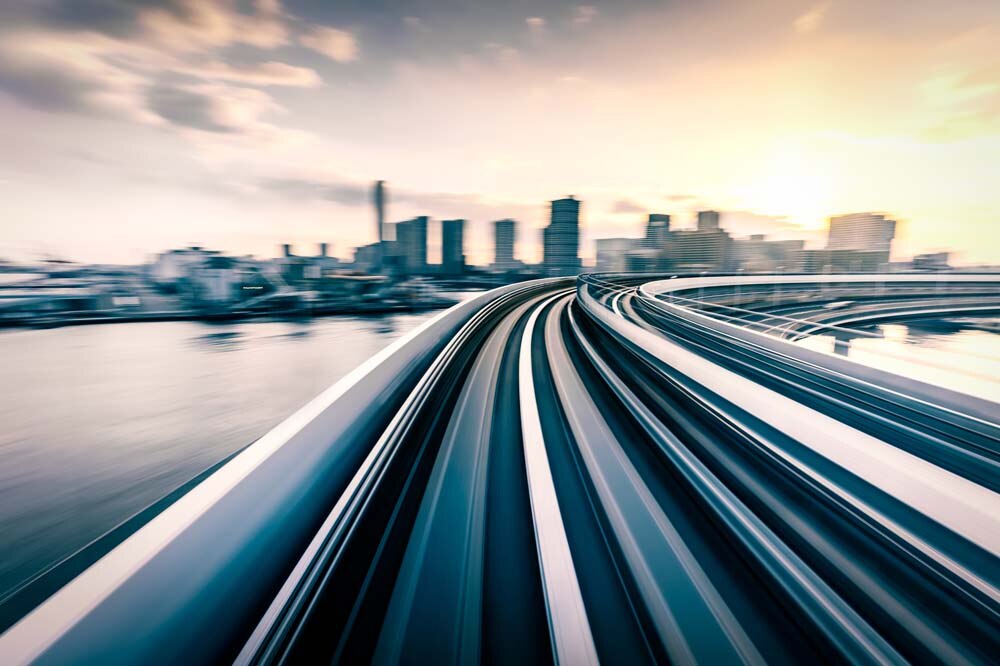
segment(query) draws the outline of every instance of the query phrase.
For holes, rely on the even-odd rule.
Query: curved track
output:
[[[686,280],[585,276],[578,281],[544,280],[496,290],[443,314],[243,453],[0,636],[0,662],[403,663],[991,663],[1000,652],[1000,438],[995,405],[792,346],[745,321],[736,322],[671,296]],[[752,320],[790,316],[786,302]],[[927,303],[939,309],[948,297],[938,289]]]

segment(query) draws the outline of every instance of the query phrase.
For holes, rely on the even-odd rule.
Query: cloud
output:
[[[211,61],[198,66],[174,67],[173,71],[200,78],[263,86],[280,86],[314,88],[322,85],[322,80],[315,70],[272,61],[257,64],[233,65],[220,61]]]
[[[504,64],[509,64],[517,61],[519,57],[519,51],[512,47],[493,42],[484,44],[484,49],[493,55],[497,62]]]
[[[637,203],[624,199],[620,199],[615,201],[612,208],[612,213],[617,214],[628,214],[643,213],[647,211],[647,208]]]
[[[353,34],[345,30],[331,27],[319,26],[299,36],[299,42],[304,46],[325,55],[336,62],[343,63],[357,60],[359,50],[357,42]]]
[[[800,34],[807,34],[813,32],[819,27],[825,16],[830,6],[830,2],[824,2],[814,6],[807,12],[797,17],[793,22],[793,26],[796,32]]]
[[[674,202],[695,201],[700,197],[690,194],[672,194],[665,197],[668,201]]]
[[[64,35],[39,29],[5,34],[0,43],[0,88],[27,104],[43,110],[113,115],[147,122],[153,117],[144,110],[143,97],[145,77],[107,60],[107,54],[115,51],[119,42],[95,33]]]
[[[344,181],[317,180],[297,178],[267,178],[259,182],[262,189],[293,199],[318,199],[348,205],[362,205],[368,201],[370,185]]]
[[[423,20],[418,17],[412,16],[404,16],[402,20],[405,26],[409,29],[415,32],[427,32],[429,29]]]
[[[589,5],[581,5],[574,8],[572,22],[576,25],[585,25],[590,23],[597,17],[599,13],[596,7]]]
[[[146,8],[138,12],[137,21],[148,39],[152,40],[163,48],[175,51],[197,51],[237,44],[243,44],[263,49],[273,49],[288,43],[288,32],[284,13],[278,0],[254,0],[249,13],[240,12],[236,0],[175,0],[173,5]]]
[[[425,192],[390,186],[388,197],[391,209],[401,205],[412,214],[428,214],[437,219],[460,218],[474,220],[492,220],[510,217],[524,217],[537,208],[538,204],[528,204],[506,201],[496,201],[473,193]],[[298,200],[321,200],[349,206],[371,206],[371,183],[363,183],[334,176],[296,176],[265,177],[257,182],[261,189],[283,197]],[[392,213],[393,219],[401,219],[405,215]]]
[[[169,122],[179,126],[212,132],[233,132],[236,128],[221,119],[218,107],[214,99],[210,96],[194,89],[164,86],[155,88],[149,92],[148,100],[150,109]]]
[[[121,39],[141,40],[148,46],[171,52],[195,52],[237,44],[242,44],[270,50],[288,43],[288,18],[278,0],[48,0],[43,3],[36,3],[39,23],[53,29],[71,32],[94,32]]]
[[[540,35],[545,32],[546,23],[545,18],[537,17],[527,17],[525,20],[530,32],[534,35]]]
[[[25,25],[6,32],[0,42],[0,89],[28,105],[49,111],[108,116],[148,125],[267,140],[288,139],[303,133],[272,126],[261,119],[264,114],[282,110],[267,93],[246,86],[284,86],[313,88],[323,84],[315,70],[277,61],[231,63],[224,60],[224,49],[241,43],[268,49],[286,42],[285,16],[276,0],[257,0],[249,6],[232,0],[206,2],[175,0],[151,6],[148,0],[130,4],[102,0],[83,0],[78,14],[64,13],[51,22],[57,29]]]
[[[218,134],[241,135],[271,140],[286,132],[262,120],[265,114],[284,111],[269,95],[257,89],[232,86],[214,83],[191,85],[159,85],[150,90],[147,99],[150,109],[167,122],[179,128]]]
[[[919,87],[926,108],[933,119],[932,123],[919,134],[920,139],[931,142],[950,142],[974,137],[1000,134],[1000,65],[992,64],[972,69],[942,68],[932,77],[922,82]]]

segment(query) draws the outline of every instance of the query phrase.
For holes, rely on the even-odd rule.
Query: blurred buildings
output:
[[[442,251],[441,274],[454,276],[463,274],[465,270],[464,237],[464,229],[466,221],[462,219],[455,219],[451,220],[443,220],[441,224],[442,244]]]
[[[395,236],[394,252],[389,253],[394,259],[394,265],[401,273],[409,275],[419,275],[427,273],[427,236],[428,216],[420,216],[415,218],[394,224]]]
[[[580,202],[572,196],[550,201],[550,225],[543,230],[543,264],[545,273],[551,276],[574,275],[580,272],[581,264],[579,256],[579,218]]]
[[[637,250],[640,243],[640,239],[624,238],[610,238],[608,239],[597,239],[596,244],[596,271],[601,272],[625,272],[629,270],[628,265],[629,253]]]
[[[372,192],[376,233],[375,242],[355,248],[352,260],[345,262],[331,255],[329,243],[321,242],[315,255],[297,255],[292,244],[282,244],[277,258],[234,257],[198,246],[165,251],[142,268],[73,266],[62,262],[47,262],[43,268],[28,267],[34,277],[16,286],[0,286],[0,322],[38,322],[136,318],[175,318],[189,316],[242,316],[274,312],[293,313],[378,312],[440,305],[450,302],[438,296],[432,277],[436,276],[457,287],[486,287],[539,276],[574,276],[582,270],[579,248],[581,201],[572,196],[549,201],[549,223],[542,231],[543,262],[529,266],[516,258],[517,222],[511,218],[492,221],[493,257],[488,267],[469,266],[466,253],[467,219],[441,220],[441,264],[428,263],[428,236],[432,221],[425,215],[395,223],[386,222],[388,193],[385,181],[375,181]],[[760,234],[735,239],[725,227],[724,215],[710,209],[696,213],[694,228],[675,228],[670,214],[650,213],[636,237],[601,238],[595,241],[597,272],[754,273],[809,273],[927,271],[951,271],[948,252],[921,253],[908,262],[890,262],[896,223],[881,213],[859,213],[830,217],[825,247],[808,249],[804,240],[774,240]]]
[[[651,249],[657,249],[665,247],[668,240],[670,232],[670,215],[651,213],[648,218],[643,247]]]
[[[699,211],[697,214],[697,230],[703,232],[719,230],[719,221],[720,217],[718,211]]]
[[[496,271],[501,272],[513,271],[521,266],[521,262],[515,260],[516,222],[512,219],[504,219],[493,222],[494,258],[491,268]]]
[[[718,211],[697,211],[695,229],[672,229],[670,215],[655,213],[648,215],[644,236],[640,239],[621,238],[599,239],[595,242],[596,270],[611,272],[657,272],[666,271],[682,273],[727,272],[795,272],[818,273],[843,272],[869,272],[895,270],[944,270],[949,257],[935,254],[916,257],[911,263],[890,265],[891,244],[894,237],[895,223],[881,214],[861,213],[830,218],[827,246],[822,249],[806,249],[804,240],[771,240],[760,234],[735,239],[724,227],[722,217]]]

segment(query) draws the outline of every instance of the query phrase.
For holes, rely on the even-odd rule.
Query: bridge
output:
[[[1000,410],[991,402],[812,350],[793,341],[820,330],[842,341],[865,334],[862,323],[1000,313],[1000,276],[952,275],[668,276],[596,275],[535,281],[494,289],[441,313],[374,357],[185,492],[146,523],[23,588],[12,601],[25,611],[0,638],[0,663],[553,663],[994,663],[1000,649]]]

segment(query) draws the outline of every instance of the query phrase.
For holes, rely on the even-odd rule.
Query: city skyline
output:
[[[593,258],[593,240],[629,234],[646,211],[667,211],[682,229],[698,209],[726,212],[732,231],[819,239],[829,217],[859,211],[884,211],[898,221],[897,257],[947,248],[959,264],[1000,263],[997,221],[1000,211],[1000,79],[995,60],[1000,8],[989,2],[963,2],[937,12],[935,3],[783,2],[651,6],[646,3],[514,3],[500,8],[403,2],[378,12],[362,3],[317,8],[301,2],[176,0],[128,5],[102,0],[53,3],[14,2],[3,8],[0,24],[0,257],[18,259],[52,255],[85,261],[136,263],[166,248],[198,244],[272,257],[278,244],[332,243],[335,255],[373,241],[369,184],[380,177],[393,185],[387,219],[466,219],[468,263],[488,264],[492,220],[515,218],[522,226],[522,258],[533,263],[541,257],[540,230],[548,223],[545,201],[569,191],[588,203],[581,219],[583,257]]]

